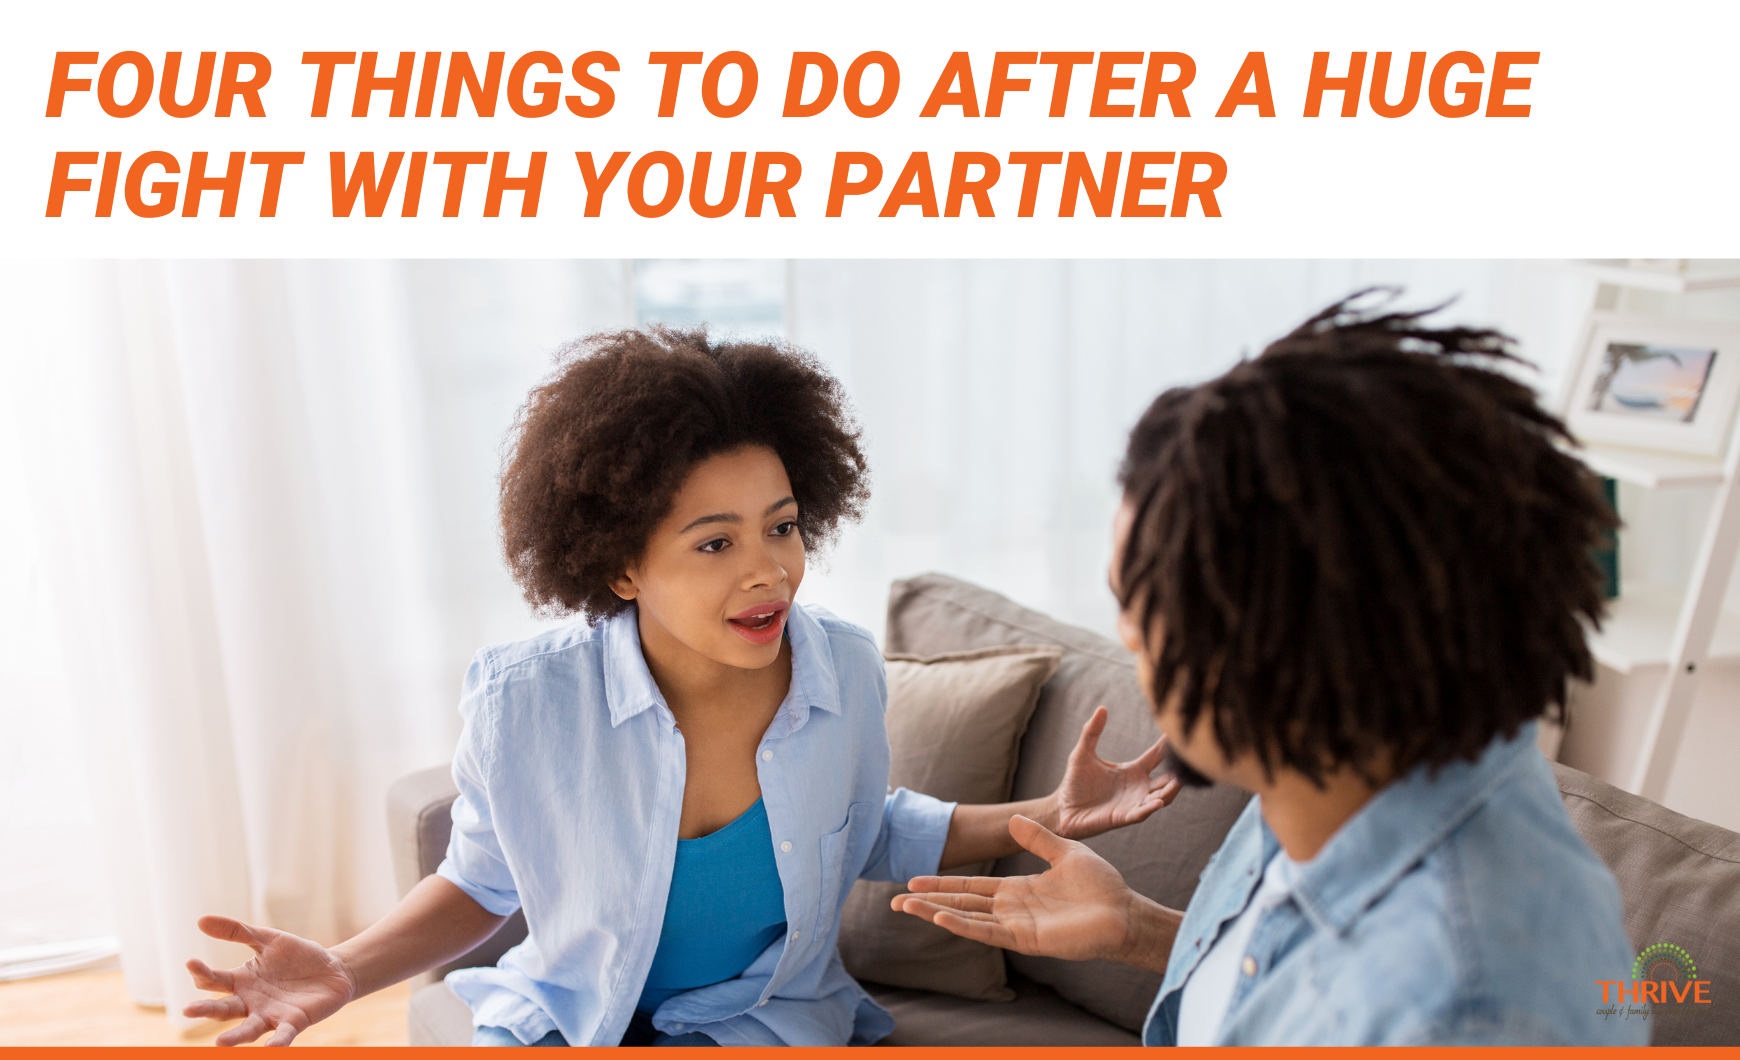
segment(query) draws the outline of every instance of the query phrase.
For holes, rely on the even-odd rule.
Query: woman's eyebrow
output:
[[[697,518],[682,528],[678,534],[686,533],[697,527],[714,523],[742,523],[742,518],[734,513],[716,513]],[[785,507],[796,504],[795,497],[787,496],[768,507],[764,513],[764,517],[772,514]]]
[[[700,526],[713,523],[740,523],[743,519],[734,513],[716,513],[697,518],[678,531],[680,535]]]

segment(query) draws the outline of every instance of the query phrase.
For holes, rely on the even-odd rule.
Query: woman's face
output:
[[[768,666],[778,658],[788,612],[805,570],[805,547],[796,524],[798,509],[782,460],[767,446],[747,446],[708,458],[695,466],[677,493],[670,512],[654,530],[641,559],[612,586],[618,595],[638,602],[644,641],[670,639],[715,662],[748,670]]]

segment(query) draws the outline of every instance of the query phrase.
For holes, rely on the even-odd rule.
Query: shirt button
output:
[[[795,941],[799,938],[800,932],[794,930],[791,934],[791,940]]]
[[[757,1007],[764,1007],[768,1003],[767,999],[763,999],[757,1003]]]
[[[1241,965],[1241,969],[1246,976],[1253,977],[1258,973],[1258,967],[1257,963],[1253,957],[1247,955],[1243,960]]]
[[[764,749],[761,753],[762,760],[767,761],[771,761],[774,757],[771,749]]]
[[[789,841],[782,841],[780,845],[780,850],[783,852],[790,852],[793,848],[793,844]]]

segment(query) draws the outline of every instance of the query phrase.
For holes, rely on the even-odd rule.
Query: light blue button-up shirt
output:
[[[594,625],[574,624],[519,643],[483,649],[467,671],[460,710],[465,722],[454,762],[453,832],[446,858],[437,871],[494,914],[525,911],[530,935],[492,967],[454,971],[445,981],[473,1010],[475,1025],[504,1027],[526,1042],[558,1029],[571,1044],[616,1045],[626,1032],[657,946],[674,863],[686,770],[684,739],[641,654],[636,611],[632,609]],[[792,685],[757,749],[756,765],[784,892],[787,934],[770,945],[739,978],[674,996],[655,1012],[654,1027],[674,1034],[700,1030],[723,1045],[865,1045],[890,1033],[894,1021],[845,972],[836,948],[840,906],[855,879],[900,880],[936,872],[954,805],[902,789],[889,792],[885,668],[869,634],[820,609],[797,605],[788,614]]]
[[[1454,762],[1430,776],[1424,766],[1380,790],[1298,873],[1290,894],[1259,920],[1241,959],[1237,982],[1216,1045],[1646,1045],[1648,1027],[1640,1020],[1611,1021],[1598,1014],[1601,980],[1627,980],[1634,956],[1624,930],[1620,894],[1613,876],[1574,830],[1531,723],[1509,742],[1497,737],[1476,762]],[[1146,1045],[1175,1045],[1183,986],[1221,932],[1248,904],[1278,846],[1253,798],[1204,872],[1178,934],[1142,1036]]]

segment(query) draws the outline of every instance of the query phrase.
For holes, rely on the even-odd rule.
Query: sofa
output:
[[[1651,1017],[1656,1045],[1740,1045],[1740,834],[1699,822],[1556,763],[1553,767],[1568,810],[1579,832],[1616,874],[1625,901],[1627,930],[1636,948],[1668,942],[1690,956],[1712,1004],[1674,1006]],[[1055,673],[1045,681],[1020,741],[1011,794],[1017,800],[1043,795],[1056,786],[1083,721],[1099,703],[1111,712],[1099,752],[1112,761],[1133,758],[1157,736],[1128,651],[1101,636],[1051,619],[987,590],[943,575],[929,574],[894,583],[889,599],[885,651],[916,657],[1016,645],[1049,646],[1062,651]],[[864,987],[893,1013],[898,1027],[883,1045],[1064,1046],[1137,1044],[1141,1022],[1160,982],[1157,976],[1107,962],[1069,962],[1007,953],[1005,1000],[981,1000],[865,980]],[[1240,790],[1218,787],[1183,791],[1173,804],[1139,825],[1095,838],[1088,844],[1114,864],[1134,889],[1170,907],[1187,906],[1200,873],[1249,797]],[[436,868],[446,849],[454,789],[446,768],[435,768],[404,778],[389,793],[389,817],[398,884],[403,892]],[[466,1045],[471,1038],[470,1012],[440,980],[452,968],[492,963],[526,934],[518,914],[470,954],[419,979],[408,1010],[411,1045]],[[994,875],[1028,874],[1045,868],[1036,857],[1023,853],[995,863]],[[1602,980],[1614,972],[1590,968],[1590,1013],[1597,1020]],[[852,940],[843,932],[840,945],[852,970]]]

